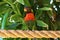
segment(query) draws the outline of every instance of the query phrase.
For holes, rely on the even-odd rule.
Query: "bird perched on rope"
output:
[[[24,12],[26,12],[26,14],[24,18],[24,20],[28,26],[30,30],[33,30],[35,28],[33,27],[35,23],[34,20],[35,22],[35,17],[33,12],[32,11],[31,7],[24,7]]]

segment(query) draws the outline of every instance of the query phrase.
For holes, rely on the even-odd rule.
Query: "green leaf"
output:
[[[6,28],[7,29],[16,29],[17,26],[21,24],[19,23],[13,23]]]
[[[47,11],[48,16],[49,16],[51,19],[53,15],[52,8],[47,7],[43,7],[43,8],[38,9],[43,12],[43,11]]]
[[[2,29],[4,29],[5,28],[8,16],[11,11],[11,9],[8,9],[3,17],[1,28]]]
[[[4,2],[8,2],[13,3],[16,1],[14,0],[3,0]]]
[[[44,8],[40,8],[40,10],[48,11],[52,11],[52,9],[48,7],[42,7]]]
[[[41,20],[37,20],[37,25],[40,26],[44,27],[48,27],[48,25],[42,21]]]
[[[24,0],[25,5],[27,6],[31,6],[29,2],[29,0]]]
[[[35,15],[36,19],[39,19],[39,16],[40,18],[43,13],[43,11],[39,9],[38,9],[36,14]]]
[[[24,0],[18,0],[16,1],[24,5]]]
[[[5,13],[7,10],[8,9],[10,8],[8,4],[2,4],[4,5],[0,5],[0,15]]]
[[[1,5],[5,4],[5,2],[0,2],[0,6]]]
[[[60,0],[56,0],[56,2],[60,2]]]
[[[31,6],[29,2],[29,0],[17,0],[17,2],[21,3],[23,5],[27,6]]]
[[[12,0],[5,0],[5,2],[9,4],[12,8],[14,12],[14,14],[15,12],[17,16],[18,15],[22,16],[19,9],[19,3],[14,4],[13,2],[12,4]]]
[[[15,21],[16,22],[21,22],[21,17],[19,15],[13,14],[15,15],[11,15],[10,19]]]

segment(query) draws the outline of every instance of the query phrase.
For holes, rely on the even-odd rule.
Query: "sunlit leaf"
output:
[[[48,11],[52,11],[52,9],[48,7],[42,7],[44,8],[40,8],[40,10]]]
[[[18,0],[16,1],[24,5],[24,0]]]
[[[16,1],[26,6],[31,6],[29,2],[29,0],[18,0]]]
[[[37,20],[37,25],[43,27],[48,27],[48,25],[42,21],[41,20]]]

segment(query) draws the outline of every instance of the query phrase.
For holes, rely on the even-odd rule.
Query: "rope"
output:
[[[60,31],[37,31],[35,30],[36,31],[31,31],[27,30],[29,31],[17,30],[0,30],[0,37],[5,38],[60,38]]]

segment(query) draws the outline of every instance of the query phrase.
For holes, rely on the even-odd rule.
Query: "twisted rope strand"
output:
[[[17,30],[0,30],[0,37],[5,38],[60,38],[60,31],[31,31],[27,30],[29,31]]]

